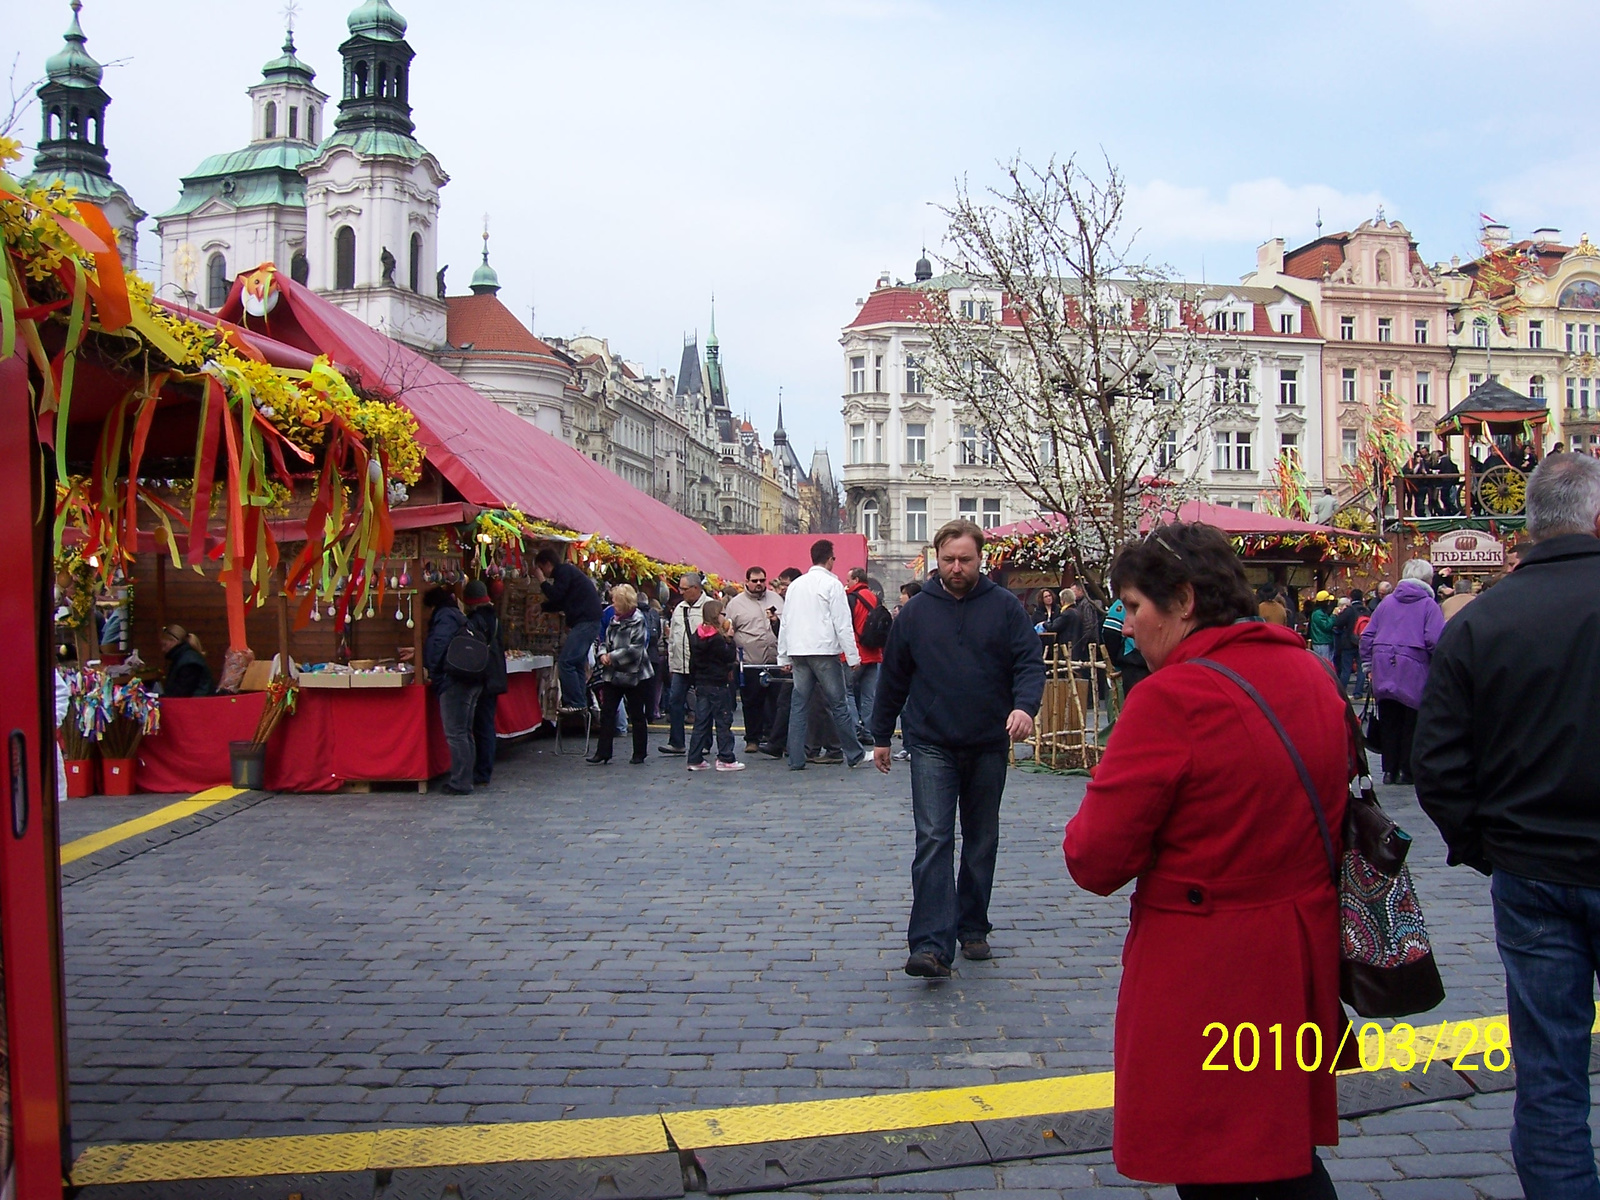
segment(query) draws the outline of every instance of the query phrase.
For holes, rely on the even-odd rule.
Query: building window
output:
[[[1353,315],[1346,315],[1340,317],[1340,340],[1347,341],[1355,341],[1355,319]]]
[[[884,422],[878,421],[873,423],[873,433],[872,462],[876,464],[886,464],[886,459],[884,453]]]
[[[1567,409],[1579,408],[1587,414],[1591,396],[1591,379],[1585,377],[1577,378],[1568,377],[1565,382],[1566,404]],[[1593,395],[1600,402],[1600,378],[1593,381]]]
[[[1286,405],[1299,405],[1298,386],[1298,369],[1279,369],[1279,403]]]
[[[1432,447],[1432,436],[1431,431],[1423,430],[1419,430],[1416,435],[1416,445],[1418,449],[1425,451],[1430,451]]]
[[[207,289],[207,307],[214,310],[222,307],[228,299],[230,288],[225,256],[221,252],[212,254],[208,260],[206,269]]]
[[[1176,467],[1178,456],[1177,432],[1170,428],[1163,431],[1157,447],[1156,465],[1159,470],[1169,470]]]
[[[1280,455],[1292,462],[1298,464],[1299,460],[1299,443],[1297,434],[1290,432],[1280,433]]]
[[[849,462],[853,465],[859,465],[865,463],[866,443],[865,423],[859,423],[850,425],[850,455]]]
[[[928,502],[926,498],[908,498],[905,502],[905,541],[915,544],[926,544],[928,537]]]
[[[850,374],[850,390],[852,394],[859,394],[864,392],[866,388],[866,360],[864,355],[850,356],[849,362]]]
[[[907,354],[905,362],[905,384],[904,391],[908,394],[923,394],[925,390],[924,386],[921,360],[916,356]]]
[[[1243,367],[1234,368],[1220,367],[1216,370],[1215,385],[1215,401],[1220,404],[1248,404],[1250,400],[1250,383],[1248,369]]]
[[[959,497],[957,504],[957,518],[967,520],[977,523],[978,518],[978,501],[976,497]]]
[[[1414,344],[1425,345],[1429,343],[1430,329],[1430,323],[1428,319],[1421,318],[1414,320]]]
[[[969,320],[974,319],[976,315],[976,301],[972,299],[965,299],[960,302],[960,312],[962,317]]]
[[[1224,471],[1252,471],[1253,447],[1253,434],[1245,431],[1221,431],[1216,434],[1216,469]]]
[[[1352,465],[1356,462],[1358,454],[1358,430],[1351,428],[1342,428],[1341,433],[1341,459],[1344,464]]]
[[[1468,376],[1468,388],[1469,392],[1475,389],[1481,384],[1483,376],[1478,372],[1471,372]]]
[[[1245,330],[1245,313],[1241,310],[1219,310],[1212,316],[1212,326],[1215,331],[1222,332],[1241,332]]]
[[[268,101],[264,107],[263,134],[264,139],[274,139],[277,135],[277,107],[275,102]]]
[[[1357,399],[1357,373],[1355,368],[1343,368],[1341,372],[1341,400],[1346,403],[1355,403]]]
[[[1527,323],[1528,348],[1533,349],[1543,349],[1543,320],[1530,319]]]
[[[927,439],[926,425],[922,423],[906,425],[905,446],[905,462],[910,465],[923,464],[926,460]]]
[[[299,108],[296,106],[290,106],[288,110],[288,138],[293,139],[298,139],[298,128]]]
[[[1292,312],[1284,312],[1279,314],[1279,334],[1290,335],[1296,334],[1296,314]]]
[[[1546,382],[1543,375],[1533,375],[1529,381],[1529,394],[1530,398],[1542,400],[1546,399]]]
[[[981,527],[987,530],[999,527],[1001,523],[1001,501],[997,498],[987,498],[982,501],[983,506],[982,510]]]
[[[356,284],[356,235],[352,227],[346,225],[339,228],[335,236],[336,267],[335,280],[335,289],[353,289]]]
[[[294,282],[305,285],[309,277],[309,263],[303,250],[297,250],[292,254],[290,266],[290,275]]]
[[[1431,402],[1431,371],[1418,370],[1416,374],[1416,405],[1421,406],[1429,406]]]
[[[980,301],[978,305],[977,319],[982,322],[989,322],[992,318],[992,304],[988,301]]]
[[[965,424],[961,427],[960,452],[960,461],[962,465],[975,465],[978,461],[978,437],[975,425]]]
[[[1393,396],[1394,373],[1393,369],[1380,369],[1378,373],[1378,391],[1380,396]]]
[[[413,232],[410,239],[408,280],[410,289],[415,293],[420,293],[421,289],[423,242],[420,233]]]
[[[1378,317],[1377,324],[1378,342],[1383,343],[1393,342],[1393,319],[1389,317]]]
[[[318,110],[316,105],[308,106],[307,115],[307,141],[317,142],[317,130]]]
[[[874,375],[873,392],[878,393],[883,392],[883,356],[880,354],[874,356]]]
[[[859,510],[859,530],[870,543],[878,540],[879,520],[879,510],[877,500],[869,498],[862,503]]]
[[[1473,326],[1473,345],[1480,348],[1487,347],[1489,343],[1489,323],[1486,317],[1479,317],[1474,319]]]

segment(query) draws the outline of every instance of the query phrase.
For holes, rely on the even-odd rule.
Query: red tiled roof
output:
[[[1344,248],[1350,236],[1348,233],[1339,233],[1317,239],[1286,254],[1282,273],[1295,277],[1319,281],[1325,274],[1338,270],[1344,263]]]
[[[1554,274],[1565,255],[1571,251],[1572,247],[1550,243],[1535,243],[1530,240],[1522,240],[1508,245],[1488,255],[1484,255],[1462,266],[1462,271],[1474,280],[1475,287],[1481,287],[1491,299],[1500,299],[1511,293],[1514,287],[1513,280],[1520,269],[1514,260],[1519,259],[1525,262],[1531,257],[1543,274],[1548,277]],[[1494,260],[1494,268],[1487,283],[1482,277],[1485,267]]]
[[[640,378],[631,369],[626,362],[622,362],[621,369],[624,377],[631,380],[637,380]]]
[[[522,354],[547,358],[554,362],[562,362],[562,356],[553,348],[530,332],[494,294],[488,294],[447,297],[447,341],[454,347],[471,346],[474,351]]]
[[[589,366],[597,363],[601,361],[600,356],[596,353],[592,353],[577,361],[579,366]]]
[[[872,292],[849,327],[853,327],[891,322],[910,322],[918,319],[929,296],[928,292],[908,287],[879,288]]]

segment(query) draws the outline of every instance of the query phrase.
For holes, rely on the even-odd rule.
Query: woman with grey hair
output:
[[[1400,584],[1377,607],[1360,638],[1360,656],[1367,666],[1373,696],[1377,699],[1382,741],[1383,783],[1410,785],[1412,741],[1433,652],[1446,622],[1432,591],[1433,567],[1424,559],[1409,559],[1402,567]]]

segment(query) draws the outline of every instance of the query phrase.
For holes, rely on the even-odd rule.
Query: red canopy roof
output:
[[[753,566],[767,570],[769,581],[787,567],[797,567],[804,572],[811,567],[810,547],[823,536],[833,543],[835,550],[835,573],[844,580],[849,570],[855,567],[867,568],[867,542],[864,534],[836,533],[827,535],[809,534],[758,535],[717,535],[716,540],[740,565],[736,578],[743,579],[745,570]]]
[[[684,564],[735,579],[743,569],[699,524],[640,491],[572,448],[482,396],[457,377],[279,272],[274,276],[281,300],[264,319],[244,315],[238,283],[219,316],[301,349],[327,354],[371,391],[389,395],[415,415],[426,457],[469,503],[485,507],[515,507],[528,516],[545,519],[583,534],[597,533],[662,561]]]

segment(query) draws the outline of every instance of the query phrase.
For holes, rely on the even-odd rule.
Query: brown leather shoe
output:
[[[985,939],[979,939],[961,942],[961,952],[965,958],[974,961],[985,961],[992,958],[991,948]]]

